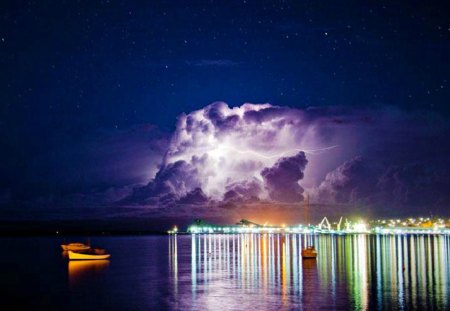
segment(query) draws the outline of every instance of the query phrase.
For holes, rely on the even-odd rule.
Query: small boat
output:
[[[62,244],[61,247],[64,251],[80,251],[89,250],[91,247],[82,243],[71,243],[67,244]]]
[[[314,246],[310,246],[305,249],[302,250],[301,254],[304,259],[313,259],[317,257],[317,251],[316,251]]]
[[[69,260],[97,260],[108,259],[111,255],[107,253],[104,249],[99,249],[93,248],[95,249],[91,249],[84,251],[68,251],[68,254]]]

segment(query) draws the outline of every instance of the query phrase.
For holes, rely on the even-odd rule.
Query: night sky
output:
[[[316,1],[2,1],[0,8],[0,190],[1,218],[58,217],[90,217],[98,210],[127,210],[126,206],[163,209],[185,204],[184,211],[193,203],[201,215],[201,205],[233,206],[257,202],[302,201],[305,188],[317,203],[351,207],[372,206],[375,211],[394,207],[404,215],[422,213],[449,214],[449,161],[450,93],[450,13],[448,1],[379,1],[368,3],[357,1]],[[182,143],[174,140],[178,116],[202,109],[222,136],[236,144],[237,124],[219,116],[231,114],[229,107],[239,107],[245,103],[270,103],[277,118],[289,121],[291,133],[306,122],[321,135],[301,141],[313,141],[314,148],[332,148],[321,155],[289,153],[281,145],[269,150],[283,152],[271,162],[255,162],[262,173],[254,181],[250,172],[245,183],[235,175],[215,183],[226,189],[221,192],[206,182],[203,173],[187,178],[193,164],[187,153],[172,155]],[[291,164],[298,172],[289,193],[280,192],[276,184],[285,182],[283,173]],[[173,178],[185,180],[183,193],[172,189]],[[264,113],[264,117],[246,118],[246,122],[262,122],[274,114]],[[239,125],[239,134],[258,128],[246,123]],[[217,109],[208,105],[218,100],[228,104]],[[198,144],[189,153],[198,155]],[[72,211],[83,204],[83,212]]]

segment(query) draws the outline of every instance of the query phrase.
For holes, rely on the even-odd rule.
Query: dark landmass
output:
[[[185,221],[169,218],[164,219],[108,219],[107,221],[98,219],[85,220],[35,221],[26,221],[0,220],[0,236],[21,236],[58,235],[62,236],[79,235],[129,235],[166,234],[167,230],[175,225],[183,224],[185,226],[189,225]]]

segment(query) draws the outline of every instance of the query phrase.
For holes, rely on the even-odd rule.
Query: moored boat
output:
[[[313,259],[317,257],[317,251],[316,251],[314,246],[310,246],[305,249],[302,250],[301,254],[304,259]]]
[[[82,251],[89,250],[91,247],[82,243],[71,243],[67,244],[62,244],[61,247],[64,251]]]
[[[107,253],[106,252],[105,250],[101,249],[89,249],[91,250],[83,251],[68,251],[68,254],[69,260],[97,260],[108,259],[111,255]]]

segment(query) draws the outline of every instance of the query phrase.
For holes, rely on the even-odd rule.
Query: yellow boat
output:
[[[317,251],[316,251],[314,246],[310,246],[305,249],[302,250],[301,254],[304,259],[315,259],[317,256]]]
[[[90,246],[82,243],[71,243],[67,244],[62,244],[61,247],[64,251],[82,251],[90,249]]]
[[[69,260],[99,260],[108,259],[111,255],[107,253],[106,252],[105,250],[101,249],[89,249],[91,250],[81,252],[75,251],[68,251]]]

